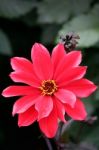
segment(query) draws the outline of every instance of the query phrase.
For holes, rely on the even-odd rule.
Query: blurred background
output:
[[[79,34],[80,38],[79,43],[77,49],[81,49],[83,54],[83,60],[82,64],[88,66],[88,69],[86,77],[91,80],[95,82],[97,86],[99,82],[99,1],[97,0],[42,0],[0,0],[0,87],[1,91],[9,85],[13,84],[8,75],[12,71],[10,64],[10,58],[14,56],[21,56],[30,59],[31,47],[36,42],[40,42],[44,44],[48,48],[50,52],[57,42],[59,42],[59,36],[64,35],[69,32],[73,31]],[[48,148],[45,141],[41,135],[37,123],[35,123],[28,127],[18,128],[17,123],[17,115],[13,118],[11,113],[13,104],[17,98],[10,98],[6,99],[3,97],[1,97],[0,102],[0,150],[21,150],[25,149],[32,150],[47,150]],[[73,122],[71,126],[68,130],[64,135],[63,139],[67,144],[67,150],[99,150],[99,118],[92,124],[85,123],[79,122]],[[99,117],[99,89],[93,95],[83,100],[86,106],[87,111],[89,116],[95,116]],[[55,150],[55,148],[52,139],[51,142]]]

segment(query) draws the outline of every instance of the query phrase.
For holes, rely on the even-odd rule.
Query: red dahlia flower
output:
[[[87,114],[84,105],[80,99],[81,98],[89,96],[92,92],[96,90],[96,86],[90,81],[82,77],[85,75],[87,67],[85,66],[79,66],[81,59],[81,51],[73,51],[66,54],[63,44],[59,44],[54,48],[51,56],[46,48],[41,44],[35,43],[32,48],[31,55],[32,62],[24,58],[20,57],[15,57],[11,59],[11,64],[14,71],[10,75],[11,79],[16,82],[24,83],[28,85],[19,85],[21,86],[16,85],[10,86],[3,91],[2,95],[6,97],[21,96],[14,104],[12,115],[18,114],[18,126],[27,126],[31,124],[37,120],[39,124],[41,130],[46,136],[50,138],[55,136],[58,126],[58,120],[66,122],[64,117],[65,113],[75,120],[84,120]]]

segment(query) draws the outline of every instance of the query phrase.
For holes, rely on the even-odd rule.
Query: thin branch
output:
[[[44,135],[43,136],[44,138],[48,148],[48,150],[53,150],[50,140]]]
[[[59,140],[61,136],[62,130],[64,124],[65,123],[61,122],[60,121],[59,126],[55,139],[56,141],[60,141]]]
[[[74,121],[75,120],[71,119],[69,121],[62,126],[61,135],[67,130],[68,130],[68,127],[69,129],[71,125]]]

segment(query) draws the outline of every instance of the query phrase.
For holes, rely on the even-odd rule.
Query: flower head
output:
[[[69,33],[64,36],[65,37],[61,36],[60,37],[61,41],[63,44],[66,51],[70,51],[74,49],[75,49],[75,48],[78,43],[78,41],[76,40],[80,39],[80,36],[77,34],[73,32],[69,32]]]
[[[31,52],[31,56],[32,62],[24,58],[20,57],[15,57],[11,59],[11,65],[14,71],[10,75],[11,79],[15,82],[23,83],[23,85],[15,85],[7,87],[3,92],[2,95],[6,97],[21,96],[14,104],[12,113],[13,115],[18,114],[18,126],[26,126],[30,125],[34,122],[37,121],[41,130],[46,136],[50,138],[55,136],[58,126],[58,119],[66,123],[65,117],[65,113],[75,120],[84,120],[87,114],[83,103],[80,98],[86,97],[96,90],[96,86],[90,81],[84,78],[83,78],[86,72],[87,66],[78,66],[81,62],[81,51],[74,51],[67,53],[64,49],[63,44],[59,44],[53,49],[51,57],[46,48],[41,44],[37,43],[33,45]]]

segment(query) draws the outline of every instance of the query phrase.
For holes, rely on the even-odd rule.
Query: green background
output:
[[[77,49],[81,49],[83,54],[83,58],[82,65],[87,65],[88,69],[86,77],[91,80],[95,82],[97,86],[99,82],[99,1],[97,0],[42,0],[0,0],[0,87],[1,91],[9,85],[13,84],[8,75],[12,71],[10,64],[10,58],[14,56],[21,56],[30,59],[31,47],[36,42],[40,42],[46,46],[51,53],[52,48],[59,42],[59,36],[64,35],[69,32],[73,31],[79,34],[80,38],[79,43]],[[0,150],[18,150],[22,149],[35,150],[47,150],[46,144],[39,130],[37,122],[29,127],[18,128],[17,123],[17,116],[13,118],[11,114],[12,110],[13,103],[18,98],[10,98],[6,99],[3,97],[1,97],[0,102]],[[71,150],[99,150],[99,118],[91,125],[80,122],[73,122],[72,125],[64,135],[63,139],[66,143],[70,149]],[[99,88],[97,91],[89,97],[83,100],[85,104],[89,115],[95,116],[99,117]],[[51,142],[54,148],[53,140]]]

